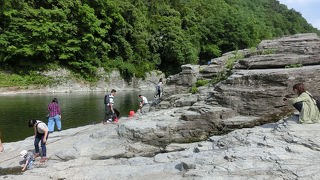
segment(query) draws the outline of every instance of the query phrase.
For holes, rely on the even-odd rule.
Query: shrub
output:
[[[197,89],[196,85],[193,85],[190,91],[192,94],[195,94],[197,90]]]
[[[207,80],[197,80],[196,83],[196,87],[204,86],[205,85],[209,83],[211,81]]]

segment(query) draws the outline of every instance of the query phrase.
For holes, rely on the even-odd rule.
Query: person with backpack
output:
[[[116,94],[116,90],[114,89],[112,89],[110,94],[106,95],[105,95],[104,99],[105,109],[105,117],[104,122],[109,123],[110,123],[116,119],[117,118],[115,113],[114,104],[114,95]]]
[[[299,121],[299,122],[303,124],[314,123],[319,122],[320,118],[320,114],[319,110],[317,106],[317,102],[310,93],[306,90],[305,86],[301,83],[300,83],[293,85],[293,89],[294,93],[298,95],[298,97],[290,99],[286,99],[286,101],[287,101],[291,104],[300,112]]]
[[[50,104],[49,102],[48,108],[49,116],[48,121],[48,125],[49,133],[51,133],[54,131],[54,127],[56,123],[58,131],[61,131],[61,119],[60,104],[59,106],[57,98],[54,98]]]
[[[38,120],[36,120],[33,119],[29,121],[28,126],[30,127],[34,127],[34,131],[35,137],[34,135],[35,141],[34,139],[35,152],[34,157],[38,157],[39,155],[39,142],[41,141],[42,154],[42,158],[41,158],[40,162],[45,162],[46,160],[46,144],[48,137],[49,132],[48,129],[47,125],[43,122]]]
[[[160,99],[162,89],[163,81],[162,83],[162,78],[160,78],[158,83],[156,87],[156,95],[154,96],[156,99],[157,95]]]

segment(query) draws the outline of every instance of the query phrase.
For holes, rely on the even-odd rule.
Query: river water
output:
[[[0,130],[2,133],[2,142],[8,142],[17,141],[33,135],[33,129],[28,127],[28,121],[31,119],[35,119],[40,120],[46,123],[48,122],[47,115],[48,113],[47,106],[55,96],[57,98],[60,105],[62,116],[62,129],[65,129],[77,127],[95,123],[100,123],[104,118],[104,92],[95,92],[93,93],[66,93],[44,94],[30,94],[8,95],[4,95],[0,96]],[[150,91],[141,92],[139,91],[123,91],[121,92],[117,92],[114,99],[115,103],[115,108],[120,111],[120,116],[127,116],[131,110],[138,110],[140,98],[137,96],[140,94],[145,95],[150,103],[153,98],[154,92]]]

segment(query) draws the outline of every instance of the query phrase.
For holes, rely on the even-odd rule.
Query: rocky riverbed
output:
[[[47,163],[40,163],[39,157],[31,168],[19,175],[4,175],[0,177],[4,179],[129,179],[210,179],[214,178],[223,179],[320,179],[320,172],[320,123],[304,125],[297,123],[298,118],[294,116],[277,122],[255,127],[236,130],[224,135],[209,137],[207,141],[188,143],[171,143],[161,147],[130,140],[118,135],[120,126],[124,123],[140,123],[143,129],[148,130],[148,125],[139,119],[122,118],[119,124],[99,124],[76,128],[50,134],[48,142],[48,159]],[[24,149],[32,150],[33,138],[31,137],[23,141],[4,144],[6,149],[0,156],[1,168],[18,167],[20,162],[19,152]],[[150,135],[146,132],[145,137]]]
[[[121,118],[119,124],[99,124],[76,128],[50,134],[48,142],[48,162],[40,163],[38,158],[32,168],[20,175],[4,175],[0,178],[13,179],[87,179],[244,179],[320,179],[320,123],[303,125],[298,123],[298,116],[292,116],[293,109],[282,101],[283,96],[291,93],[293,84],[303,81],[314,96],[319,97],[320,79],[320,38],[315,34],[298,34],[260,43],[256,50],[247,49],[224,54],[221,58],[213,59],[209,66],[189,65],[182,66],[182,72],[167,79],[164,94],[156,103],[144,107],[140,113],[131,118]],[[20,159],[18,155],[22,149],[33,150],[33,138],[31,137],[19,142],[5,143],[5,152],[0,154],[0,166],[3,172],[8,172],[6,168],[17,171]],[[210,84],[198,88],[195,94],[188,93],[198,80],[213,80]],[[219,74],[228,72],[226,79],[221,79],[218,83]]]

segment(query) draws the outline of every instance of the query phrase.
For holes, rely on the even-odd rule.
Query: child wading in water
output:
[[[29,152],[25,150],[21,151],[20,155],[23,159],[24,157],[24,168],[23,166],[22,171],[24,171],[33,164],[35,156],[34,158],[34,156],[32,152]]]

